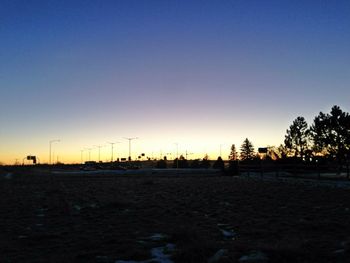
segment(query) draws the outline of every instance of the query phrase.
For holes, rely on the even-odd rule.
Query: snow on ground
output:
[[[173,263],[169,254],[170,253],[175,250],[175,246],[176,245],[168,243],[170,244],[166,244],[165,246],[152,248],[151,251],[152,258],[147,260],[140,261],[126,260],[118,260],[114,262],[116,263],[155,263],[153,262],[162,263]]]

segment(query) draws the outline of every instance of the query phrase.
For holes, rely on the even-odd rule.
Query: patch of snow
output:
[[[48,210],[44,208],[40,208],[36,210],[37,214],[35,215],[38,217],[44,217],[45,215],[45,213],[44,212]]]
[[[173,263],[173,260],[172,262],[171,257],[168,253],[174,251],[175,247],[175,245],[173,244],[167,244],[166,246],[162,247],[153,248],[151,251],[153,258],[152,260],[161,263]]]
[[[153,241],[160,241],[165,239],[168,237],[165,235],[160,233],[156,233],[149,237],[149,239],[151,239]]]
[[[166,246],[153,248],[152,247],[151,252],[152,258],[147,260],[140,261],[128,260],[118,260],[114,262],[116,263],[156,263],[154,262],[161,263],[175,263],[171,260],[171,256],[168,254],[175,250],[175,245],[173,244],[167,244]]]
[[[117,263],[141,263],[150,262],[148,261],[139,261],[125,260],[118,260],[114,262]]]
[[[80,211],[82,208],[82,207],[78,205],[74,205],[73,207],[76,211]]]
[[[221,249],[217,251],[213,256],[209,258],[207,262],[210,263],[214,263],[220,261],[221,258],[226,254],[227,254],[227,250],[225,249]]]
[[[240,263],[263,263],[268,262],[268,258],[263,252],[259,251],[252,251],[247,255],[242,256],[239,260]]]
[[[237,235],[236,234],[234,231],[230,230],[228,230],[220,229],[222,233],[225,238],[233,238]]]

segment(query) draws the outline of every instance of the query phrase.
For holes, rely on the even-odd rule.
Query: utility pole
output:
[[[81,164],[83,164],[83,154],[84,150],[80,150],[81,154]]]
[[[175,143],[176,147],[176,157],[177,155],[176,159],[177,157],[176,168],[178,169],[179,156],[178,155],[178,143]]]
[[[94,147],[97,147],[99,151],[98,152],[98,162],[100,162],[100,149],[104,146],[98,145],[94,145]]]
[[[88,152],[88,160],[90,163],[91,159],[91,152],[92,148],[88,148],[86,149]]]
[[[125,137],[123,138],[129,141],[129,154],[128,161],[131,161],[131,141],[135,139],[138,139],[138,137],[128,138]]]
[[[111,162],[113,162],[113,159],[114,145],[120,142],[109,142],[107,143],[111,144]]]
[[[52,150],[52,143],[56,142],[60,142],[60,139],[53,139],[55,140],[50,140],[49,143],[49,164],[51,164]]]

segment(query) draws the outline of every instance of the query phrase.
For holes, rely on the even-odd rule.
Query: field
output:
[[[263,181],[258,179],[215,175],[100,175],[54,175],[43,172],[34,173],[16,172],[10,176],[2,175],[0,179],[0,262],[216,262],[346,262],[350,257],[350,190],[346,188],[336,188],[296,182]]]

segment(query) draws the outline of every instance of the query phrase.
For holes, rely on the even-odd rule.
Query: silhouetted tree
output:
[[[230,155],[229,156],[229,160],[237,160],[238,154],[236,150],[235,144],[232,144],[231,149]]]
[[[278,148],[277,148],[274,146],[268,146],[267,149],[267,153],[265,157],[266,160],[276,160],[280,159],[279,152]]]
[[[188,168],[188,162],[186,158],[182,155],[180,155],[179,164],[180,167],[183,168]]]
[[[213,165],[214,170],[215,169],[219,169],[223,171],[225,169],[225,165],[224,162],[220,156],[218,158]]]
[[[163,169],[167,168],[167,159],[165,155],[163,161],[162,159],[157,161],[156,166],[156,168]]]
[[[175,158],[173,161],[172,169],[173,168],[180,168],[179,162],[178,158]]]
[[[201,167],[206,169],[210,168],[210,163],[208,155],[206,154],[202,160],[201,163]]]
[[[313,125],[311,127],[311,134],[314,144],[314,150],[336,158],[340,161],[350,152],[350,117],[349,113],[343,112],[339,106],[333,106],[331,110],[330,114],[325,114],[321,112],[315,117]]]
[[[179,159],[176,158],[173,163],[173,168],[188,168],[188,163],[184,156],[182,155],[180,155]]]
[[[303,158],[305,154],[305,152],[308,148],[308,144],[310,131],[308,128],[308,125],[304,118],[305,117],[297,117],[293,122],[291,126],[287,129],[287,133],[285,136],[285,141],[284,139],[285,146],[295,157],[299,157]]]
[[[284,159],[286,159],[288,155],[288,150],[283,144],[279,144],[281,145],[277,148],[277,153],[279,157],[279,158]]]
[[[240,156],[241,160],[245,161],[246,160],[253,160],[255,156],[253,144],[246,138],[243,142],[240,149],[241,151]]]

